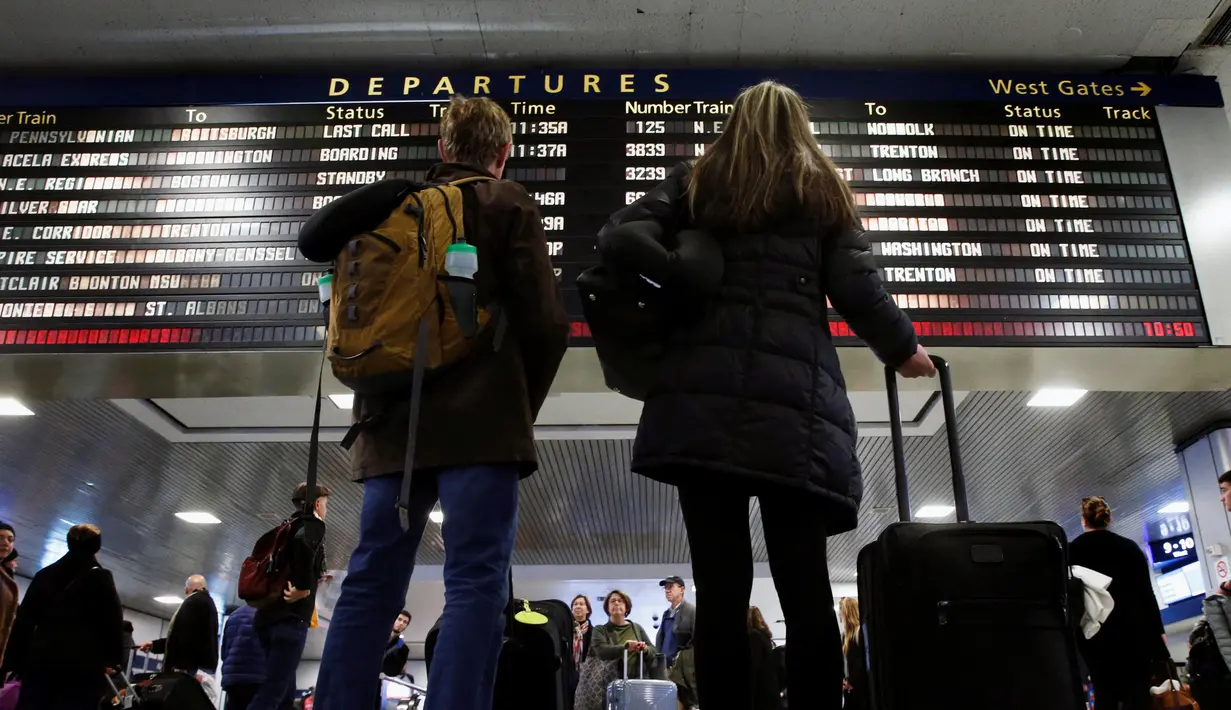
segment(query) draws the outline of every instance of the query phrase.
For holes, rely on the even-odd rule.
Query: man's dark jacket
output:
[[[39,676],[54,675],[63,678],[65,683],[80,682],[86,678],[95,678],[101,684],[104,668],[124,665],[122,609],[111,573],[99,566],[93,556],[70,552],[59,560],[38,572],[32,580],[20,605],[6,652],[5,668],[18,673]]]
[[[673,633],[676,638],[676,651],[680,650],[691,645],[694,634],[696,611],[695,605],[683,600],[680,605],[675,611],[675,615],[672,627]],[[657,632],[655,645],[661,652],[666,642],[664,632],[665,624],[661,624]],[[668,608],[663,614],[664,621],[672,609]]]
[[[462,185],[464,229],[469,242],[478,248],[479,270],[475,279],[481,303],[498,303],[509,316],[509,327],[501,349],[491,347],[491,330],[479,337],[471,354],[430,377],[424,388],[417,439],[415,469],[481,464],[515,464],[528,476],[538,468],[533,427],[568,345],[569,324],[550,258],[537,204],[520,183],[501,180]],[[349,240],[359,233],[377,228],[400,204],[411,185],[407,180],[386,180],[356,190],[316,212],[299,233],[299,251],[315,262],[331,262]],[[375,417],[376,422],[361,433],[350,450],[353,477],[359,480],[403,471],[408,429],[406,397],[357,396],[352,413],[356,421]],[[438,183],[491,174],[475,166],[443,162],[430,170],[426,179]]]
[[[188,596],[173,616],[167,637],[153,642],[152,653],[164,655],[163,664],[165,668],[193,671],[204,670],[212,672],[218,667],[218,613],[215,603],[206,590],[198,590]]]
[[[392,638],[387,642],[382,662],[382,674],[393,677],[402,675],[409,656],[409,648],[402,637],[398,636]]]
[[[790,492],[816,496],[824,502],[825,524],[830,535],[854,529],[863,488],[856,448],[856,424],[830,330],[826,298],[884,363],[897,368],[915,353],[917,342],[912,323],[887,294],[877,271],[868,240],[858,227],[823,228],[818,215],[787,214],[760,234],[730,234],[717,225],[691,223],[686,194],[689,166],[680,164],[665,181],[611,218],[600,240],[616,225],[649,220],[660,223],[666,235],[694,226],[710,232],[721,244],[724,257],[723,282],[699,321],[682,326],[673,333],[657,379],[646,398],[634,448],[633,470],[666,483],[710,486],[732,484],[751,494]]]

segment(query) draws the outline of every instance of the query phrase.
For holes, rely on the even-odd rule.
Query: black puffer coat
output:
[[[721,287],[700,321],[676,330],[657,382],[646,399],[636,440],[633,467],[636,472],[670,484],[734,485],[757,495],[792,489],[815,495],[821,501],[830,535],[855,528],[863,487],[856,452],[856,424],[827,323],[826,297],[883,362],[896,367],[909,359],[918,346],[912,324],[887,295],[875,267],[867,238],[858,230],[824,231],[810,215],[786,217],[770,234],[729,235],[711,225],[691,225],[685,193],[689,166],[679,165],[667,179],[635,203],[614,214],[606,228],[634,221],[655,220],[669,232],[692,226],[708,229],[723,245],[725,269]]]

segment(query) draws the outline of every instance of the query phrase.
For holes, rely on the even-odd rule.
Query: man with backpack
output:
[[[307,484],[299,484],[291,498],[296,511],[291,519],[294,531],[286,547],[286,561],[289,571],[289,577],[281,596],[261,605],[254,616],[253,626],[265,658],[264,678],[248,706],[249,710],[278,710],[291,702],[295,690],[296,674],[306,642],[308,629],[314,612],[318,583],[325,573],[325,519],[331,490],[323,485],[317,485],[310,515],[305,510],[304,503],[309,493]]]
[[[566,350],[569,326],[536,203],[519,183],[500,179],[513,142],[509,117],[489,98],[453,98],[441,121],[438,146],[443,162],[429,170],[427,186],[389,179],[352,192],[315,214],[299,233],[299,249],[309,260],[335,262],[329,351],[336,375],[355,389],[354,428],[349,437],[353,476],[365,486],[359,538],[332,617],[318,681],[317,710],[373,707],[377,690],[371,680],[379,671],[389,632],[388,623],[404,605],[416,553],[430,514],[438,502],[443,518],[445,609],[429,681],[428,710],[488,710],[491,706],[509,593],[509,572],[516,527],[519,480],[537,470],[533,425]],[[385,392],[358,381],[364,363],[395,362],[384,343],[420,331],[405,348],[429,354],[414,361],[420,386],[391,387]],[[417,310],[417,318],[382,338],[359,339],[399,316],[380,311],[372,291]],[[454,269],[455,259],[477,254],[477,269]],[[449,360],[460,347],[466,354]]]

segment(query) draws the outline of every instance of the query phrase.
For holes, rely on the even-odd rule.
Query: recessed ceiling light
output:
[[[434,510],[429,513],[429,519],[434,523],[439,524],[443,522],[444,517],[442,512],[438,510]]]
[[[196,524],[218,524],[222,521],[212,514],[207,512],[198,511],[194,512],[179,512],[174,515],[185,522]]]
[[[161,604],[173,605],[177,605],[184,601],[182,597],[170,595],[163,595],[154,598],[154,601]]]
[[[35,413],[26,407],[18,400],[12,397],[0,397],[0,416],[31,416]]]
[[[1184,500],[1170,503],[1159,509],[1158,514],[1177,514],[1188,513],[1190,510],[1190,504]]]
[[[953,513],[955,509],[954,506],[946,505],[929,505],[919,508],[916,513],[916,517],[921,518],[943,518]]]
[[[354,393],[348,393],[346,394],[333,394],[327,395],[333,404],[340,409],[347,410],[353,409],[354,397]]]
[[[1027,403],[1028,407],[1067,407],[1072,405],[1082,398],[1088,391],[1084,389],[1073,389],[1045,388],[1038,391]]]

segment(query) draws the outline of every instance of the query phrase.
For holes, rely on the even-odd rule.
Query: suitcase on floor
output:
[[[493,690],[493,710],[520,710],[525,707],[540,710],[565,710],[573,706],[572,689],[567,681],[572,675],[572,617],[570,608],[560,600],[532,601],[516,599],[513,594],[513,578],[510,570],[509,583],[509,599],[505,611],[505,626]],[[426,664],[430,674],[443,615],[427,634],[424,647]],[[519,611],[532,611],[544,617],[533,622],[522,622]]]
[[[639,663],[639,679],[633,680],[629,678],[628,665],[628,649],[624,651],[623,678],[612,682],[607,689],[607,710],[677,710],[677,688],[673,682],[661,680],[648,680],[644,678],[646,659],[643,651]]]
[[[135,683],[136,699],[135,707],[146,710],[214,710],[214,705],[199,681],[193,676],[178,672],[165,672]]]
[[[887,367],[886,378],[889,399],[896,488],[900,521],[885,528],[876,541],[862,548],[858,558],[858,593],[873,710],[950,710],[954,708],[993,708],[997,710],[1085,710],[1076,643],[1070,616],[1067,541],[1063,528],[1052,522],[1022,523],[970,523],[951,377],[946,361],[933,357],[939,371],[951,463],[957,524],[912,524],[895,372]]]

